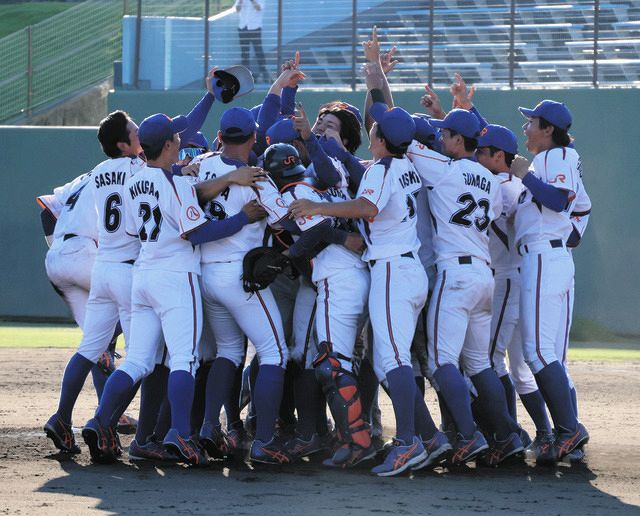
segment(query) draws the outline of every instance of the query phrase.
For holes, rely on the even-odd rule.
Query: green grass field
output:
[[[37,23],[66,10],[75,5],[75,2],[50,1],[44,1],[40,2],[22,2],[18,3],[0,2],[0,38],[4,37],[10,34],[26,27]]]
[[[82,333],[76,326],[18,323],[0,323],[0,347],[5,348],[75,348],[81,340]],[[640,362],[640,342],[628,340],[613,342],[572,342],[569,352],[569,360],[592,361],[610,361]],[[123,347],[123,340],[121,336],[118,343],[118,348]]]

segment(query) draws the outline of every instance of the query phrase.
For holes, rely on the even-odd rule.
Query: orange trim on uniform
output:
[[[411,151],[409,151],[405,154],[409,155],[413,155],[436,161],[443,163],[447,163],[452,160],[448,159],[442,159],[431,156],[426,155]]]

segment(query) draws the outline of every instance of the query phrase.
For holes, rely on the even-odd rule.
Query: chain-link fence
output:
[[[260,56],[244,33],[249,58],[241,50],[240,18],[232,0],[88,0],[52,18],[0,40],[3,74],[0,78],[0,121],[113,75],[113,62],[122,58],[124,87],[171,89],[200,87],[206,69],[214,65],[225,65],[245,61],[264,86],[277,74],[281,62],[300,50],[308,86],[357,89],[365,86],[359,72],[364,59],[359,44],[370,35],[371,27],[376,24],[384,50],[396,45],[399,63],[389,80],[396,87],[415,87],[427,83],[437,86],[447,85],[454,72],[461,72],[468,81],[499,88],[599,86],[619,85],[640,87],[640,1],[628,0],[575,0],[568,4],[558,0],[316,0],[313,4],[296,0],[242,0],[245,5],[262,4],[259,40],[266,58],[262,67]]]

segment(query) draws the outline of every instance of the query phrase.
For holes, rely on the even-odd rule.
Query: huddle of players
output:
[[[124,363],[107,381],[95,416],[81,432],[96,462],[112,461],[121,451],[114,425],[141,385],[141,418],[128,455],[134,459],[172,459],[197,464],[238,449],[243,438],[237,392],[248,339],[255,345],[258,363],[251,369],[251,403],[256,422],[251,461],[281,464],[332,448],[326,466],[351,467],[376,455],[369,424],[374,389],[363,386],[363,365],[368,362],[391,398],[396,418],[396,436],[374,473],[383,477],[436,465],[448,458],[459,465],[479,457],[492,466],[530,447],[539,462],[553,462],[583,447],[589,436],[578,419],[574,388],[566,370],[566,349],[572,309],[573,263],[566,246],[578,243],[586,218],[570,220],[572,213],[587,215],[590,208],[581,180],[579,159],[568,138],[571,116],[564,105],[545,100],[533,110],[524,110],[528,149],[536,156],[531,166],[517,154],[516,136],[504,127],[488,124],[471,105],[468,92],[459,78],[452,89],[459,107],[443,117],[431,90],[422,100],[439,119],[414,115],[394,106],[385,75],[393,69],[392,53],[381,57],[375,32],[365,46],[367,87],[366,118],[373,160],[366,168],[354,155],[363,121],[357,108],[337,101],[323,106],[312,129],[302,108],[293,116],[293,99],[302,74],[297,60],[288,63],[256,114],[240,107],[227,110],[220,120],[219,151],[199,153],[186,167],[177,166],[183,146],[202,147],[195,135],[180,142],[190,120],[154,114],[138,127],[122,112],[113,113],[100,125],[99,138],[109,158],[90,173],[99,225],[98,246],[82,343],[64,371],[60,408],[44,428],[60,450],[78,453],[71,429],[71,410],[86,376],[106,347],[119,318],[129,348]],[[242,258],[266,240],[284,250],[301,273],[297,280],[281,277],[273,286],[249,296],[242,288]],[[427,318],[427,376],[438,393],[445,433],[435,426],[414,377],[411,344],[430,290]],[[285,441],[275,428],[282,403],[286,369],[292,375],[298,423],[295,435]],[[200,357],[215,357],[206,377],[204,411],[193,417],[195,374]],[[512,379],[537,428],[533,443],[517,423]],[[354,346],[369,319],[368,350],[356,377],[353,366]],[[247,163],[270,142],[261,158],[267,177]],[[325,398],[337,426],[333,442],[326,424]],[[223,432],[218,418],[224,405],[229,425]],[[423,356],[424,343],[415,342],[414,355]],[[211,335],[201,339],[203,318]],[[547,419],[545,404],[552,416],[555,432]]]

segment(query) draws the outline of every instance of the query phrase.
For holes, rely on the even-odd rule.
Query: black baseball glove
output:
[[[277,275],[284,272],[289,275],[293,274],[290,260],[275,249],[270,247],[259,247],[253,249],[246,254],[243,260],[243,287],[246,292],[250,293],[254,293],[267,287],[276,279]]]

